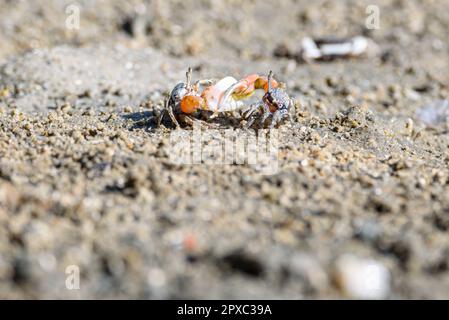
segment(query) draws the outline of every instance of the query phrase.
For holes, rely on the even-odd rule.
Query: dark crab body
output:
[[[275,88],[265,94],[262,99],[264,103],[268,105],[269,107],[270,112],[273,113],[279,112],[283,114],[284,114],[288,113],[291,101],[290,97],[289,96],[284,90],[279,88]]]
[[[183,98],[194,90],[191,85],[191,75],[193,69],[189,68],[186,74],[186,83],[181,82],[176,85],[172,90],[166,102],[165,107],[161,114],[158,117],[157,122],[160,127],[164,115],[168,115],[173,123],[179,128],[180,127],[178,119],[192,126],[195,120],[182,112],[181,107],[181,102]]]

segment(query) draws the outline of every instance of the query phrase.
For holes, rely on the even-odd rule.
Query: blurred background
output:
[[[435,49],[442,50],[447,42],[448,15],[446,10],[447,2],[443,0],[411,1],[400,0],[362,1],[303,1],[299,0],[263,1],[252,0],[244,1],[233,0],[165,1],[158,0],[148,1],[124,1],[116,0],[72,1],[58,0],[17,1],[1,0],[0,43],[0,59],[32,49],[68,44],[79,46],[102,43],[124,43],[136,47],[150,46],[174,56],[236,56],[241,58],[256,59],[271,57],[276,47],[283,44],[292,49],[298,46],[302,37],[345,37],[357,35],[368,35],[384,45],[396,45],[406,50],[417,49],[423,55]],[[365,8],[371,4],[379,7],[380,23],[378,30],[369,30],[364,26],[368,15]],[[65,23],[68,16],[72,12],[72,6],[80,7],[80,29],[67,29]]]

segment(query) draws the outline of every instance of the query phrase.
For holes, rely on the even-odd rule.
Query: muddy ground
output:
[[[67,7],[72,1],[0,1],[0,298],[287,298],[367,298],[363,282],[364,262],[376,263],[385,273],[373,275],[383,288],[374,298],[449,298],[449,136],[444,101],[449,99],[449,14],[446,1],[184,1],[77,1],[80,11],[80,29],[66,28]],[[182,79],[188,66],[194,67],[194,78],[241,77],[249,73],[266,73],[271,68],[298,104],[291,112],[294,120],[279,127],[278,171],[267,176],[254,165],[177,164],[172,160],[171,127],[157,128],[154,116],[162,107],[165,94]],[[377,43],[381,51],[374,57],[305,64],[292,57],[303,37],[348,36],[365,35]],[[366,6],[372,4],[380,6],[380,29],[366,30]],[[75,265],[80,271],[79,290],[67,289],[67,267]],[[435,105],[440,107],[440,118],[426,117]],[[227,128],[239,128],[239,119],[229,123]]]

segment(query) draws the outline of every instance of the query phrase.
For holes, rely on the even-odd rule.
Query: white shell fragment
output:
[[[315,42],[312,38],[307,37],[302,40],[301,46],[302,48],[302,53],[303,57],[305,60],[310,59],[317,59],[321,57],[322,53]]]
[[[335,274],[334,274],[336,282],[345,295],[351,298],[358,299],[384,299],[389,295],[390,289],[390,275],[388,269],[380,263],[371,259],[363,259],[350,255],[344,255],[338,259],[335,265]]]
[[[363,54],[369,54],[377,51],[377,46],[374,42],[367,38],[362,36],[357,36],[349,39],[337,40],[316,40],[309,37],[304,38],[301,43],[301,53],[302,57],[305,61],[312,60],[329,59],[343,57],[359,56]]]

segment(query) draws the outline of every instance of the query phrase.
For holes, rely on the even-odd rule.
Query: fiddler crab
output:
[[[273,73],[270,71],[267,77],[261,76],[254,74],[248,76],[239,81],[232,77],[228,76],[218,81],[208,80],[199,80],[192,84],[192,70],[190,67],[186,74],[186,82],[177,84],[171,92],[169,97],[166,101],[164,110],[158,118],[158,125],[160,125],[164,116],[168,115],[171,120],[178,128],[180,127],[179,120],[188,125],[193,125],[201,121],[193,117],[196,112],[207,111],[209,115],[208,119],[212,119],[216,117],[220,114],[226,114],[236,111],[242,111],[243,117],[247,122],[244,128],[249,128],[254,124],[256,120],[259,120],[259,128],[264,128],[267,120],[271,115],[271,121],[269,127],[271,129],[278,125],[287,117],[292,121],[289,111],[290,107],[294,105],[294,100],[290,98],[284,89],[273,77]],[[248,105],[244,103],[244,100],[252,96],[256,90],[264,90],[265,92],[261,101]],[[207,126],[213,126],[210,122]]]

